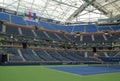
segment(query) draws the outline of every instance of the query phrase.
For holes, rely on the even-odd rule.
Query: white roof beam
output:
[[[96,0],[86,0],[88,1],[83,4],[71,15],[70,16],[66,21],[69,22],[79,15],[82,11],[95,1]]]
[[[53,0],[51,0],[60,4],[61,4],[72,7],[77,8],[79,8],[73,5],[68,4],[61,1]]]
[[[17,7],[17,15],[18,13],[18,12],[21,0],[19,0]]]
[[[15,1],[9,4],[4,7],[5,8],[7,9],[8,7],[13,5],[14,4],[18,2],[19,1]],[[5,3],[4,2],[4,4],[5,4]]]
[[[91,4],[91,5],[95,7],[96,9],[100,11],[105,15],[109,17],[111,17],[111,12],[108,10],[103,6],[99,3],[97,3],[96,1]],[[88,0],[83,0],[87,3],[88,3]],[[115,0],[115,1],[116,1],[117,0]]]

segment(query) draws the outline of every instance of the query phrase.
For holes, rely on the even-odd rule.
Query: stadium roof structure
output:
[[[0,7],[7,9],[13,10],[19,12],[17,13],[22,12],[25,10],[29,10],[38,14],[39,16],[55,20],[65,22],[74,22],[78,21],[85,22],[94,22],[98,20],[99,19],[103,18],[107,18],[114,17],[120,14],[120,0],[0,0]]]

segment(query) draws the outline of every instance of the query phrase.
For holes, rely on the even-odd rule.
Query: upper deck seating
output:
[[[111,31],[110,27],[108,26],[102,26],[97,28],[99,29],[97,30],[102,31]]]
[[[21,16],[16,16],[15,15],[11,16],[11,18],[12,24],[23,25],[21,26],[26,26],[26,23]]]
[[[5,21],[10,22],[9,14],[4,13],[0,13],[0,20],[1,20]]]
[[[49,23],[48,25],[48,23],[44,21],[41,21],[39,22],[41,26],[45,29],[50,30],[54,30],[52,26],[51,27]]]
[[[86,32],[90,33],[91,32],[97,32],[96,26],[94,25],[86,25]]]
[[[65,32],[71,33],[73,28],[73,26],[62,26],[62,28],[63,28]]]
[[[58,25],[54,23],[47,23],[53,30],[57,30],[62,31],[64,30],[62,26],[60,25]]]
[[[28,26],[39,26],[38,22],[32,21],[26,21]]]
[[[74,32],[84,32],[84,29],[85,25],[77,25],[72,27],[74,27]]]

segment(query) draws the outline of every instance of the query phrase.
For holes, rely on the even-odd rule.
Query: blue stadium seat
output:
[[[40,25],[45,29],[50,30],[54,30],[52,26],[51,27],[49,23],[48,25],[48,23],[44,21],[40,21]]]
[[[99,29],[97,30],[102,31],[111,31],[110,27],[108,26],[102,26],[97,28]]]
[[[97,52],[97,55],[100,57],[106,57],[104,53],[102,52]]]
[[[107,39],[110,41],[114,41],[119,39],[120,38],[120,34],[113,34],[112,36],[106,35]]]
[[[59,41],[60,39],[56,36],[54,32],[46,32],[51,39],[51,40],[55,40]]]
[[[111,28],[115,31],[120,31],[120,26],[112,26]]]
[[[6,33],[8,34],[19,35],[19,32],[17,27],[10,26],[6,26]]]
[[[35,50],[36,54],[45,61],[58,61],[56,59],[49,54],[44,51],[45,50]]]
[[[65,32],[71,33],[73,28],[73,26],[62,26]]]
[[[56,34],[64,41],[70,41],[64,34],[58,33]]]
[[[39,26],[38,22],[32,21],[27,21],[28,26]]]
[[[5,21],[10,22],[9,15],[5,13],[0,13],[0,20],[1,20]]]
[[[94,53],[92,52],[87,52],[87,56],[89,57],[93,57],[94,55]]]
[[[81,36],[76,36],[74,37],[75,41],[76,42],[80,42],[81,38]]]
[[[118,52],[107,52],[108,57],[115,57]]]
[[[78,61],[79,59],[75,57],[74,57],[67,52],[65,51],[57,51],[60,55],[70,60],[71,61]]]
[[[23,25],[21,26],[26,26],[26,23],[21,16],[15,16],[15,15],[11,17],[12,24]]]
[[[113,62],[111,63],[116,62],[120,62],[120,57],[99,57],[102,61],[107,62]],[[119,66],[115,66],[118,68],[119,68]]]
[[[91,35],[84,35],[83,38],[83,42],[91,42],[92,40],[92,39]]]
[[[35,37],[31,29],[29,29],[21,28],[22,34],[22,35],[26,36]]]
[[[70,34],[66,34],[65,36],[72,42],[76,41],[75,40],[74,36]]]
[[[101,40],[101,42],[106,40],[104,39],[103,35],[94,35],[94,38],[95,42],[100,42]]]
[[[54,30],[62,30],[60,31],[64,30],[62,26],[52,23],[46,23]]]
[[[55,23],[43,21],[40,21],[40,25],[44,28],[50,30],[59,30],[57,31],[61,30],[59,31],[64,31],[64,28],[60,25],[55,24]]]
[[[46,34],[45,35],[44,31],[34,30],[37,36],[38,37],[42,39],[51,39],[49,38],[48,38]]]
[[[96,26],[94,25],[86,25],[86,32],[90,33],[91,32],[97,32]]]
[[[6,51],[10,54],[12,55],[9,55],[9,60],[12,61],[19,61],[17,62],[23,61],[16,48],[7,48],[7,50]]]
[[[33,54],[32,50],[26,49],[22,49],[20,50],[24,58],[28,61],[40,61],[41,59]]]
[[[84,53],[76,52],[71,52],[73,51],[67,53],[69,54],[77,59],[76,61],[86,61],[86,58],[84,57]]]
[[[76,25],[78,26],[74,26],[74,32],[84,32],[84,25]]]
[[[57,51],[53,50],[46,50],[47,54],[48,53],[53,57],[60,61],[68,61],[70,60],[66,58],[59,54]]]

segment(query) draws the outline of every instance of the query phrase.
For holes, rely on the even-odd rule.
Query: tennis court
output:
[[[102,74],[109,73],[120,72],[120,66],[61,66],[57,67],[56,66],[52,67],[47,67],[50,69],[57,70],[58,71],[65,72],[77,75],[83,75],[84,76],[89,75]]]

